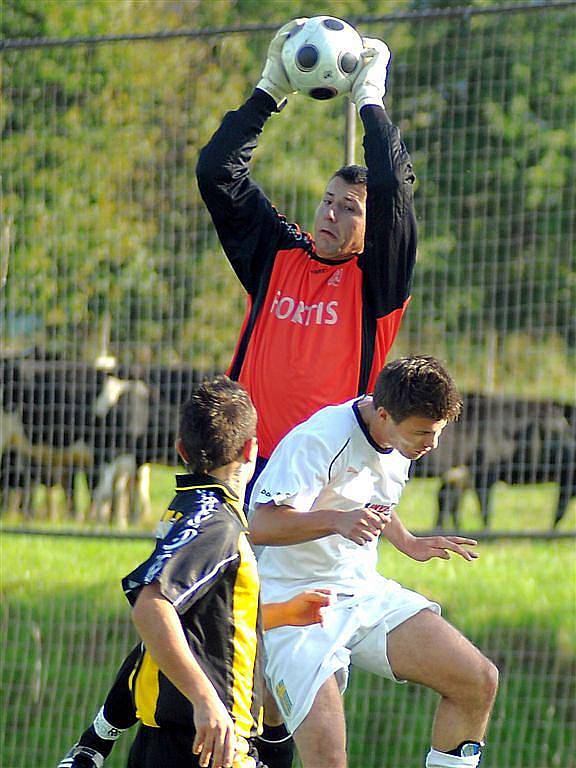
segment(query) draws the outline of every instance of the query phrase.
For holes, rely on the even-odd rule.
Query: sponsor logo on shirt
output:
[[[327,282],[328,285],[333,286],[338,286],[342,282],[343,274],[343,269],[339,267],[334,273]]]
[[[282,291],[278,290],[272,302],[270,311],[278,320],[288,320],[291,322],[305,326],[314,325],[335,325],[338,321],[337,306],[338,308],[338,301],[320,302],[312,304],[305,304],[305,302],[286,295],[282,296]]]
[[[270,499],[275,498],[282,497],[280,498],[285,498],[292,495],[294,491],[278,491],[274,492],[263,488],[258,492],[258,496],[263,496]]]
[[[383,516],[390,517],[394,508],[395,504],[387,504],[367,503],[366,507],[373,511],[378,515]]]

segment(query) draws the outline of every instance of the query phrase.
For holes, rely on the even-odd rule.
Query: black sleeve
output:
[[[385,110],[377,106],[366,106],[360,111],[365,131],[364,140],[365,161],[368,169],[365,249],[358,262],[364,273],[365,298],[377,317],[382,317],[401,307],[409,295],[416,254],[417,233],[413,204],[413,187],[415,178],[410,157],[400,135],[399,129],[392,124]]]
[[[303,246],[307,239],[296,226],[288,223],[285,218],[279,215],[261,189],[250,177],[249,164],[265,122],[276,109],[275,101],[265,92],[255,89],[251,97],[238,110],[227,113],[221,125],[209,142],[201,151],[196,171],[200,193],[209,211],[225,253],[242,284],[249,294],[255,294],[263,271],[279,249],[301,241]]]
[[[171,602],[178,613],[182,613],[199,600],[219,581],[230,565],[239,558],[237,529],[234,525],[226,526],[221,519],[208,515],[203,519],[197,515],[193,517],[185,516],[174,525],[164,539],[157,540],[155,548],[149,558],[122,580],[123,589],[129,602],[134,605],[141,588],[157,580],[163,596]]]

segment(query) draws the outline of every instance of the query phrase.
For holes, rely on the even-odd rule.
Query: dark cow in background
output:
[[[120,379],[91,365],[32,355],[28,356],[6,356],[1,359],[1,439],[0,488],[3,508],[18,506],[24,514],[32,515],[34,491],[39,484],[46,486],[49,517],[56,517],[53,489],[60,485],[64,490],[68,513],[78,519],[80,515],[75,496],[75,480],[79,473],[85,473],[93,503],[92,515],[102,521],[115,513],[124,526],[129,510],[135,504],[126,495],[134,490],[134,476],[137,469],[136,456],[147,435],[150,401],[148,388],[143,381]],[[16,504],[9,498],[16,493]]]
[[[458,528],[458,509],[462,494],[468,488],[474,489],[478,495],[484,525],[489,526],[491,513],[490,494],[493,485],[498,481],[514,484],[523,484],[555,482],[560,488],[558,504],[552,523],[554,527],[560,522],[572,497],[576,495],[576,410],[574,406],[551,401],[536,401],[510,397],[470,394],[464,397],[463,411],[459,421],[446,427],[437,450],[414,464],[415,475],[421,477],[441,477],[437,526],[443,527],[447,517],[451,517],[454,527]]]
[[[215,375],[211,372],[205,373],[187,366],[141,365],[119,366],[118,376],[126,380],[138,380],[145,383],[149,392],[149,416],[145,438],[138,444],[137,457],[138,464],[157,463],[169,466],[178,466],[178,457],[174,447],[177,434],[181,406],[192,394],[196,385],[209,376]]]
[[[63,487],[68,515],[79,521],[82,517],[75,494],[76,477],[85,475],[91,499],[90,518],[102,522],[113,520],[122,528],[130,521],[150,517],[150,462],[176,466],[178,457],[174,448],[181,404],[190,397],[195,385],[204,378],[204,374],[184,366],[116,366],[113,371],[100,369],[95,365],[65,361],[34,352],[29,355],[7,356],[1,358],[0,463],[0,488],[2,509],[18,509],[28,516],[34,514],[34,491],[40,485],[45,486],[48,517],[56,519],[58,512],[56,488]]]

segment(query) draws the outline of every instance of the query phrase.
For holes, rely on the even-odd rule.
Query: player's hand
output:
[[[231,768],[234,759],[235,749],[235,738],[234,725],[224,705],[217,695],[213,694],[194,702],[194,722],[196,734],[192,750],[194,754],[199,755],[199,765],[203,768],[210,764],[213,768]]]
[[[363,38],[364,50],[362,54],[363,64],[353,83],[351,91],[351,99],[356,106],[359,114],[362,107],[369,104],[383,106],[383,101],[386,90],[387,69],[391,55],[388,46],[382,41],[375,38]]]
[[[360,509],[335,513],[335,528],[334,532],[341,535],[357,544],[361,545],[376,540],[386,525],[389,519],[384,519],[379,515],[368,508],[362,508]]]
[[[270,95],[276,101],[277,107],[290,94],[295,92],[289,80],[282,62],[281,55],[282,48],[287,37],[294,28],[302,25],[307,21],[307,17],[302,17],[293,20],[282,26],[275,35],[270,44],[268,50],[266,62],[259,81],[256,86]]]
[[[318,589],[302,592],[286,602],[284,607],[287,625],[298,626],[306,626],[323,622],[323,609],[329,606],[331,601],[331,589]]]
[[[472,539],[458,536],[437,536],[423,537],[413,536],[408,547],[403,548],[404,552],[413,559],[421,562],[425,562],[435,557],[447,560],[451,558],[451,553],[457,554],[467,561],[472,561],[480,557],[477,552],[469,550],[467,547],[472,547],[477,545],[477,541]]]

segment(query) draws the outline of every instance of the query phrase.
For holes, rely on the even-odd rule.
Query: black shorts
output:
[[[182,727],[170,727],[154,728],[140,725],[139,729],[130,751],[128,761],[128,768],[199,768],[199,757],[192,752],[194,737],[190,735],[190,731]],[[267,768],[258,759],[254,746],[250,744],[249,755],[242,757],[234,762],[234,768]]]

